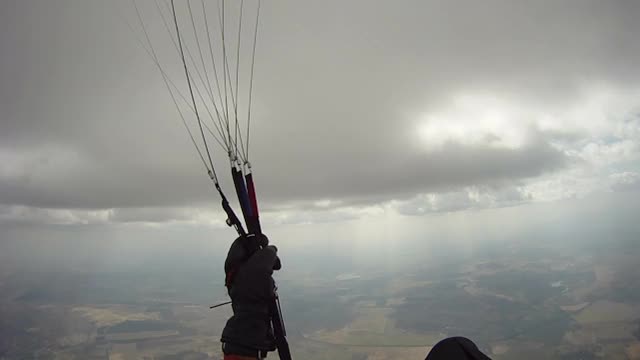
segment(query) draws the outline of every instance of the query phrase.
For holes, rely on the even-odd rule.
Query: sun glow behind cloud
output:
[[[454,97],[445,108],[423,114],[418,125],[418,135],[423,145],[430,149],[438,149],[450,142],[465,145],[481,145],[502,148],[515,149],[524,146],[527,142],[531,141],[529,129],[532,125],[530,113],[501,98],[489,95],[463,94]]]
[[[422,146],[429,150],[436,150],[449,143],[465,145],[479,145],[500,148],[515,149],[520,148],[534,141],[546,141],[570,152],[576,149],[568,148],[567,141],[581,142],[585,144],[598,140],[609,143],[639,138],[640,134],[637,118],[640,111],[640,92],[613,88],[606,86],[591,86],[583,89],[578,96],[570,101],[551,104],[542,103],[530,98],[526,99],[487,91],[461,93],[451,97],[443,106],[423,112],[417,121],[417,131],[418,139]]]

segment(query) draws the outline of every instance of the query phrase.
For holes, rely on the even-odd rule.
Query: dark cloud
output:
[[[545,144],[539,144],[515,150],[463,146],[451,144],[436,153],[390,153],[382,151],[377,154],[361,154],[362,160],[352,161],[359,154],[340,154],[330,150],[321,157],[313,156],[296,165],[286,162],[264,161],[272,165],[264,172],[257,172],[261,193],[266,200],[279,201],[332,198],[346,201],[366,197],[382,198],[470,185],[501,182],[540,175],[546,171],[551,171],[563,165],[564,159],[562,154]],[[208,179],[194,166],[192,170],[181,173],[143,163],[137,166],[124,159],[121,163],[106,164],[98,159],[78,159],[73,154],[48,150],[36,156],[16,176],[4,178],[1,185],[4,191],[0,192],[0,203],[41,207],[96,208],[195,205],[209,202],[216,197]],[[353,162],[353,167],[345,169],[342,161],[331,161],[333,156]]]
[[[351,162],[352,167],[345,171],[343,169],[344,164],[327,159],[310,164],[316,169],[309,169],[310,173],[300,172],[298,176],[265,179],[265,185],[272,189],[275,196],[301,198],[306,196],[345,199],[385,194],[396,196],[428,191],[445,190],[457,187],[478,184],[498,183],[517,179],[537,176],[547,171],[553,171],[564,164],[564,155],[545,144],[538,144],[515,150],[496,149],[480,146],[464,146],[450,143],[439,151],[431,153],[388,153],[381,151],[376,154],[365,154],[371,159],[362,159]],[[295,187],[300,179],[305,180],[306,187]],[[280,173],[288,173],[284,166]],[[341,154],[333,153],[337,158]],[[355,155],[349,154],[345,157],[350,157]]]

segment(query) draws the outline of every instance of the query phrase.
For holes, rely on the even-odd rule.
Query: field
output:
[[[640,359],[640,281],[633,265],[640,254],[634,246],[597,256],[586,250],[577,255],[550,244],[522,244],[517,247],[487,251],[486,255],[457,262],[428,263],[409,272],[349,268],[343,273],[302,272],[298,278],[290,274],[279,281],[290,344],[295,358],[351,360],[420,359],[440,340],[449,336],[467,336],[494,359]],[[91,359],[221,359],[220,333],[231,312],[230,306],[209,310],[208,305],[225,298],[223,287],[198,271],[194,273],[170,274],[83,274],[5,274],[2,278],[0,308],[0,354],[8,359],[30,358]]]

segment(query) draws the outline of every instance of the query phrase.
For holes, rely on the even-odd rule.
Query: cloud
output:
[[[0,224],[11,224],[34,225],[40,224],[57,225],[115,225],[138,224],[146,225],[177,224],[187,226],[204,226],[218,228],[226,228],[225,221],[226,217],[221,210],[210,208],[182,207],[128,208],[98,209],[74,209],[46,208],[17,205],[0,205]]]
[[[473,187],[469,187],[459,191],[443,193],[420,194],[412,199],[398,203],[395,207],[399,213],[405,215],[423,215],[433,213],[443,213],[460,211],[472,209],[485,209],[518,205],[530,200],[530,195],[526,194],[523,188],[513,187],[497,189]]]
[[[624,172],[610,175],[611,185],[612,190],[620,192],[633,191],[640,191],[640,173],[634,172]]]
[[[639,41],[640,25],[633,16],[640,11],[640,3],[624,1],[511,2],[494,0],[481,3],[414,1],[399,3],[285,1],[264,6],[257,56],[251,146],[259,197],[281,222],[327,221],[358,216],[353,208],[365,209],[394,201],[407,202],[400,212],[441,211],[508,204],[500,195],[520,188],[523,198],[514,202],[559,199],[623,185],[611,185],[616,174],[637,172],[640,148]],[[108,214],[105,221],[188,221],[205,217],[206,209],[218,200],[155,69],[119,17],[118,10],[136,24],[130,4],[63,0],[56,2],[4,2],[0,7],[0,20],[9,30],[0,35],[0,47],[13,49],[0,59],[0,204],[13,210],[4,212],[6,217],[50,218],[70,222],[98,221],[78,214],[96,211]],[[152,5],[142,4],[143,15],[154,29],[154,43],[168,72],[179,82],[181,68]],[[213,147],[224,190],[232,192],[224,153]],[[326,209],[307,205],[326,201]],[[485,194],[474,199],[471,188]]]
[[[115,209],[110,212],[109,220],[113,222],[159,222],[182,221],[187,221],[192,219],[198,215],[197,211],[194,209],[159,207],[161,208],[125,208]]]
[[[0,224],[11,224],[34,225],[42,224],[61,225],[94,225],[105,224],[109,222],[110,210],[88,210],[84,209],[80,210],[72,209],[51,209],[23,206],[12,206],[0,205]]]

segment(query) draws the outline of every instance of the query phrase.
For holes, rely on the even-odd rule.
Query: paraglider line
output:
[[[174,0],[171,0],[171,4],[172,8],[174,23],[176,28],[176,32],[182,60],[185,72],[187,82],[190,93],[191,98],[194,106],[194,110],[197,118],[200,130],[205,148],[209,162],[211,166],[212,177],[217,185],[218,179],[215,170],[211,156],[206,140],[203,129],[201,119],[199,115],[192,87],[188,69],[187,67],[181,40],[177,18],[175,9]]]
[[[150,51],[136,35],[135,38],[141,46],[147,53],[150,56],[161,73],[165,84],[180,116],[182,122],[189,135],[190,138],[195,148],[207,171],[209,171],[209,168],[199,147],[191,131],[186,122],[186,120],[182,111],[169,84],[170,83],[176,88],[176,92],[186,101],[181,93],[162,68],[158,60],[157,55],[153,47],[140,12],[134,0],[132,0],[135,10],[149,46]],[[211,133],[215,140],[222,146],[222,144],[215,135]],[[134,32],[133,28],[127,20],[126,22],[132,32]],[[211,131],[207,126],[207,130]]]
[[[253,46],[252,55],[252,60],[251,64],[250,77],[249,92],[248,103],[247,126],[246,141],[245,162],[249,162],[249,144],[251,116],[252,97],[253,85],[254,73],[255,57],[257,40],[261,1],[258,0],[258,4],[256,18]]]
[[[211,120],[223,141],[225,145],[221,147],[227,151],[230,146],[227,138],[222,131],[224,127],[221,120],[220,112],[216,103],[213,99],[213,95],[209,92],[209,96],[213,104],[216,117],[214,117],[197,84],[194,84],[196,92],[204,105]],[[181,53],[179,47],[179,46],[173,36],[174,36],[169,27],[163,12],[160,8],[157,0],[156,1],[156,6],[159,12],[166,30],[170,37],[179,57]],[[198,68],[191,52],[185,43],[184,47],[190,59],[201,82],[204,83],[203,77]],[[171,12],[171,6],[165,1],[165,6],[169,7],[169,11]],[[189,75],[191,75],[191,71],[189,71]],[[219,120],[216,123],[215,119]],[[188,101],[184,101],[188,104]],[[204,124],[205,127],[209,127]]]
[[[212,101],[215,105],[213,98],[213,94],[210,80],[208,74],[207,67],[205,63],[203,54],[200,43],[198,34],[196,29],[195,22],[192,10],[191,4],[191,0],[188,0],[187,3],[188,10],[190,17],[192,27],[201,62],[205,76],[205,78],[207,81],[205,86],[208,87],[208,91]]]
[[[211,58],[215,81],[219,100],[221,108],[223,103],[222,94],[220,86],[219,79],[215,58],[213,52],[213,47],[209,27],[208,19],[204,0],[202,0],[202,5],[203,13],[209,48],[210,56]],[[219,121],[222,128],[222,122],[219,115]]]
[[[235,85],[235,90],[234,113],[235,125],[234,129],[235,135],[235,156],[238,157],[238,135],[239,131],[238,114],[238,106],[239,98],[238,100],[239,80],[240,58],[241,35],[242,31],[242,24],[243,10],[244,0],[241,0],[240,5],[239,17],[238,26],[238,35],[236,55],[236,62]],[[243,150],[243,146],[244,145],[240,144],[240,149]]]

